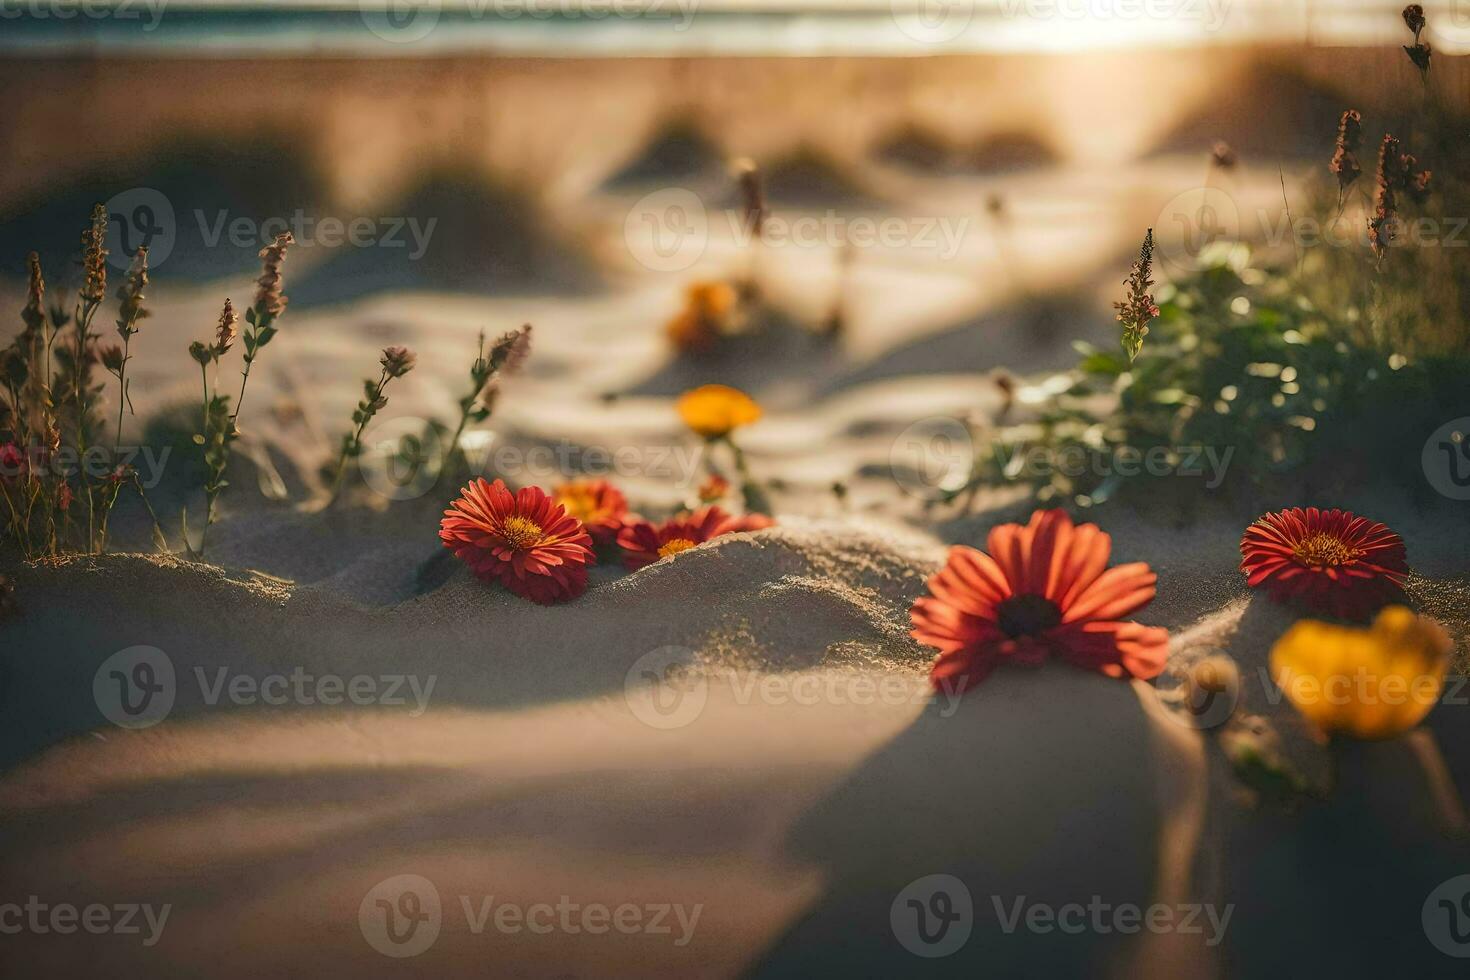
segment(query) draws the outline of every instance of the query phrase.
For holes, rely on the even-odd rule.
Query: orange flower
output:
[[[582,524],[538,487],[525,487],[513,496],[502,481],[475,480],[465,486],[441,522],[440,539],[482,579],[498,581],[515,594],[543,605],[578,597],[586,589],[588,561],[592,560],[591,540]]]
[[[723,385],[711,384],[687,392],[678,399],[677,408],[685,424],[696,433],[706,439],[716,439],[726,437],[735,429],[758,421],[762,414],[760,407],[749,395],[737,389]]]
[[[989,555],[964,545],[951,548],[945,566],[928,583],[930,594],[917,599],[911,610],[913,638],[940,651],[930,676],[935,686],[954,681],[970,685],[981,682],[1001,662],[1035,666],[1052,657],[1114,677],[1152,678],[1162,671],[1167,653],[1168,631],[1119,620],[1147,605],[1155,596],[1156,575],[1142,562],[1107,569],[1112,539],[1093,524],[1075,526],[1063,510],[1035,511],[1028,525],[1009,524],[993,527],[988,540]]]
[[[569,515],[581,521],[597,546],[612,544],[630,515],[625,497],[613,484],[603,479],[577,479],[560,484],[553,488],[553,496]]]
[[[658,526],[644,520],[628,523],[618,537],[618,543],[624,552],[623,560],[626,567],[635,570],[703,543],[724,534],[758,530],[775,524],[771,518],[758,514],[731,516],[718,507],[711,506],[700,509],[691,514],[679,515]]]
[[[727,331],[730,319],[736,307],[737,295],[735,289],[725,282],[696,282],[687,288],[684,307],[666,326],[666,334],[675,348],[683,352],[703,352],[712,349]]]
[[[729,481],[718,475],[712,474],[698,487],[697,494],[701,502],[708,504],[716,503],[723,499],[729,493],[730,487]]]

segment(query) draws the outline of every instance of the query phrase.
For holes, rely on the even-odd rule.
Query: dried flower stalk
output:
[[[1118,320],[1123,324],[1122,345],[1132,362],[1136,358],[1149,331],[1149,324],[1160,312],[1150,291],[1152,284],[1152,263],[1154,243],[1151,227],[1147,232],[1140,250],[1140,258],[1133,263],[1130,273],[1125,281],[1128,291],[1125,300],[1114,303]]]

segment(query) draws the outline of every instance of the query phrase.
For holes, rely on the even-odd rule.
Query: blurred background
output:
[[[21,307],[25,253],[39,250],[53,291],[75,284],[78,235],[94,202],[108,203],[112,262],[119,273],[140,243],[150,245],[156,313],[134,366],[139,413],[195,397],[186,343],[209,329],[224,295],[248,296],[260,248],[286,229],[297,237],[288,272],[294,357],[276,360],[264,380],[279,397],[250,407],[345,417],[356,394],[342,376],[356,340],[407,342],[426,357],[398,406],[427,416],[450,409],[477,331],[536,321],[543,339],[532,381],[576,377],[537,409],[558,427],[587,422],[620,395],[667,397],[706,379],[747,385],[771,407],[799,405],[895,378],[1055,370],[1072,364],[1071,339],[1116,343],[1111,305],[1146,227],[1157,229],[1163,278],[1198,267],[1202,221],[1278,255],[1294,248],[1279,222],[1305,175],[1325,176],[1340,112],[1352,105],[1369,119],[1369,147],[1400,110],[1468,91],[1460,50],[1470,41],[1470,0],[1426,5],[1435,57],[1433,96],[1400,48],[1410,40],[1396,4],[1377,0],[808,0],[482,0],[373,3],[128,0],[85,6],[65,0],[2,0],[0,13],[0,305]],[[760,259],[764,291],[787,317],[818,324],[841,312],[841,344],[810,357],[683,366],[663,335],[689,284],[744,270],[730,161],[739,156],[760,165],[771,211],[789,236]],[[850,477],[850,448],[827,466],[807,453],[814,484]],[[957,410],[932,392],[900,404],[928,414]],[[602,415],[598,424],[626,439],[639,417]],[[1363,230],[1361,192],[1343,226]]]

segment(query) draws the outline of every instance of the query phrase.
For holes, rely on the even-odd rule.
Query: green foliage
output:
[[[1039,426],[1005,429],[977,468],[977,480],[1032,479],[1041,499],[1059,499],[1085,506],[1146,485],[1158,490],[1158,477],[1176,472],[1196,446],[1208,448],[1219,458],[1229,451],[1227,490],[1288,479],[1318,487],[1380,476],[1422,489],[1418,442],[1404,433],[1427,433],[1445,420],[1455,397],[1463,397],[1470,359],[1429,354],[1413,357],[1364,340],[1361,321],[1373,313],[1349,302],[1327,311],[1306,298],[1290,268],[1256,267],[1246,246],[1235,244],[1208,253],[1199,272],[1158,290],[1159,316],[1138,356],[1130,363],[1124,354],[1079,343],[1080,364],[1050,386],[1055,394],[1043,408]],[[1103,462],[1076,472],[1019,473],[1019,452],[1039,445],[1054,458],[1069,451]],[[1117,467],[1108,461],[1146,457],[1152,451],[1161,464],[1155,467]]]

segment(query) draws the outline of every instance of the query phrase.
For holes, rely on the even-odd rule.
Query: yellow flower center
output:
[[[659,548],[658,552],[661,557],[667,557],[695,547],[696,543],[692,540],[685,538],[676,538],[668,541]]]
[[[501,535],[514,550],[527,550],[540,543],[544,536],[544,531],[542,527],[530,519],[520,516],[512,516],[503,523],[500,528]]]
[[[1295,545],[1293,551],[1298,560],[1305,564],[1318,567],[1330,566],[1335,567],[1354,561],[1362,557],[1363,552],[1349,546],[1336,537],[1326,533],[1319,532]]]

